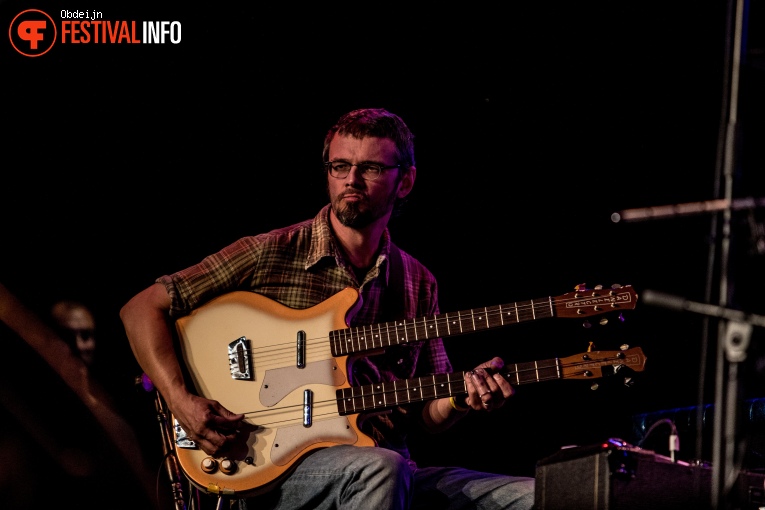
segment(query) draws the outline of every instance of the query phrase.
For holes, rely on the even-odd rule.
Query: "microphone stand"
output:
[[[710,310],[706,305],[684,301],[683,307],[704,314],[699,402],[700,411],[703,406],[705,377],[709,330],[708,319],[723,317],[731,320],[718,322],[716,361],[714,429],[713,434],[711,508],[722,510],[730,507],[728,494],[736,478],[733,464],[736,426],[735,417],[738,376],[738,363],[744,359],[752,324],[751,320],[735,319],[729,315],[739,316],[727,308],[729,291],[728,278],[732,210],[749,209],[765,205],[765,199],[733,199],[733,176],[736,141],[739,75],[741,59],[746,0],[728,0],[726,15],[726,43],[722,109],[718,141],[717,162],[714,194],[718,200],[630,210],[612,214],[611,218],[614,223],[623,220],[632,221],[682,215],[721,211],[722,224],[718,226],[718,214],[713,215],[711,225],[712,238],[717,240],[719,228],[720,249],[718,293],[719,307]],[[716,243],[712,243],[709,249],[706,295],[706,301],[711,302],[712,298]],[[702,439],[703,413],[699,411],[697,418],[697,453],[701,453]],[[665,306],[668,302],[677,307],[676,302],[659,299]]]
[[[687,311],[714,318],[723,318],[720,324],[721,338],[718,363],[717,390],[714,428],[715,440],[713,453],[719,458],[712,464],[712,491],[713,503],[712,508],[721,510],[728,507],[728,494],[738,478],[736,452],[737,435],[738,393],[738,366],[746,359],[753,326],[765,328],[765,316],[746,313],[742,311],[709,304],[695,302],[679,297],[648,289],[641,293],[642,301],[649,305],[659,306],[680,311]]]

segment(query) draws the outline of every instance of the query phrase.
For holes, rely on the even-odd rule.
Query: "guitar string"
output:
[[[430,325],[426,330],[426,335],[422,340],[438,337],[436,331],[443,336],[454,336],[499,326],[506,326],[530,320],[540,314],[540,318],[553,318],[552,312],[547,316],[537,311],[550,311],[550,302],[554,305],[573,301],[580,302],[587,297],[576,298],[547,298],[537,302],[529,301],[526,305],[509,304],[435,315],[418,322],[414,319],[402,321],[394,321],[364,326],[358,326],[335,330],[329,333],[349,332],[344,335],[353,344],[353,332],[357,331],[355,343],[360,347],[347,350],[354,352],[386,347],[393,344],[390,338],[390,329],[399,336],[395,344],[399,344],[420,339],[417,331]],[[265,360],[269,366],[278,366],[285,361],[289,362],[295,357],[294,340],[250,349],[251,355],[258,358],[259,362]],[[314,337],[307,339],[314,341],[309,343],[306,353],[321,354],[331,347],[315,343],[316,340],[323,341],[329,339],[329,334],[326,336]],[[448,333],[448,324],[457,324],[461,327],[466,322],[485,326],[466,331]],[[385,326],[384,336],[388,337],[387,345],[379,335],[383,326]],[[512,321],[502,325],[501,317],[507,315]],[[368,329],[373,337],[369,340],[364,332]],[[617,312],[618,308],[611,310],[605,310],[599,313]],[[361,348],[361,343],[365,343],[365,348]],[[436,328],[428,333],[427,329]],[[379,325],[378,332],[373,331]],[[370,342],[372,347],[366,347]]]
[[[512,385],[517,385],[561,379],[595,379],[603,376],[586,376],[595,368],[606,366],[630,366],[628,358],[617,355],[610,356],[568,363],[561,363],[559,358],[532,362],[516,363],[515,366],[522,365],[521,369],[504,369],[500,371],[506,378],[513,378]],[[344,395],[340,398],[325,399],[313,403],[313,418],[334,417],[342,416],[340,402],[349,399],[366,408],[356,412],[347,412],[346,415],[387,409],[400,404],[400,402],[386,403],[384,397],[407,391],[407,388],[393,388],[394,381],[385,383],[364,385],[358,387],[346,388],[368,394],[352,395]],[[446,376],[457,376],[449,381],[434,381],[433,377],[425,376],[407,381],[420,381],[419,385],[411,387],[423,394],[433,389],[433,396],[409,398],[401,404],[413,403],[456,395],[466,392],[465,377],[466,372],[457,372],[449,374],[436,374],[442,378]],[[279,415],[281,419],[267,422],[257,421],[256,426],[266,427],[291,423],[302,423],[305,406],[301,403],[282,406],[277,406],[255,411],[248,411],[243,414],[253,417],[262,417],[273,414]],[[452,387],[456,384],[462,384],[456,391],[450,390],[444,395],[436,395],[437,388]],[[522,379],[521,375],[536,372],[551,373],[551,375],[538,375],[534,378]],[[368,404],[362,405],[371,398],[378,398],[383,397],[380,405]],[[295,412],[295,418],[281,416],[286,412]],[[537,366],[545,362],[559,362],[550,365]],[[325,412],[320,411],[329,408],[333,410]],[[641,366],[640,355],[637,365]],[[375,388],[382,385],[382,391]],[[577,371],[577,367],[587,367]],[[586,353],[591,356],[599,353]]]

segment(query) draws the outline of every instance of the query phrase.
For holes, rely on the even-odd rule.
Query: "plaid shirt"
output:
[[[397,287],[389,285],[391,240],[388,230],[384,232],[379,255],[360,284],[336,243],[329,222],[329,204],[314,219],[259,235],[244,237],[188,268],[156,279],[164,284],[172,300],[171,315],[174,319],[185,315],[215,296],[236,290],[252,290],[291,308],[303,309],[319,304],[349,286],[359,290],[361,306],[352,317],[350,326],[374,324],[400,318],[412,319],[438,314],[437,283],[430,271],[408,254],[400,250],[404,296],[385,297],[385,290]],[[452,372],[452,368],[441,339],[392,347],[379,355],[360,358],[350,367],[349,376],[356,385],[410,378],[436,373]],[[375,416],[364,421],[364,430],[382,446],[394,449],[409,457],[405,444],[407,410],[398,408],[388,415]]]

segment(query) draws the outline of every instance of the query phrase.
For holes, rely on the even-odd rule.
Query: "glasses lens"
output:
[[[383,169],[380,165],[363,163],[363,164],[356,165],[359,173],[364,180],[376,180],[380,175]],[[353,165],[347,162],[338,161],[336,162],[328,162],[326,165],[331,175],[337,178],[345,178],[350,172],[350,170]]]
[[[378,178],[381,172],[380,166],[372,164],[363,164],[358,166],[360,174],[364,179],[369,180],[374,180]]]
[[[351,165],[347,163],[343,162],[331,162],[328,164],[331,175],[335,177],[342,178],[348,175],[349,171],[350,171]]]

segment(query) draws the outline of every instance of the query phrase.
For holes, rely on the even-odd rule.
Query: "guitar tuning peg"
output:
[[[629,344],[623,344],[618,348],[622,351],[625,351],[629,349]]]
[[[608,323],[608,319],[604,317],[600,319],[599,323],[601,326],[605,326]]]
[[[588,329],[592,327],[591,323],[587,320],[584,320],[582,326],[586,329]]]
[[[624,315],[623,317],[623,313],[620,312],[618,316],[618,320],[621,322],[624,322],[625,320]]]
[[[586,290],[586,284],[584,283],[583,283],[576,285],[574,288],[574,290],[578,291],[582,291]]]
[[[593,383],[590,388],[593,391],[595,391],[599,389],[599,384],[597,383]]]
[[[622,285],[620,284],[613,284],[612,286],[611,284],[611,289],[615,290],[618,289],[622,288]]]
[[[624,385],[628,387],[630,387],[634,386],[635,382],[635,380],[631,377],[625,377],[624,380]]]
[[[596,285],[594,288],[594,290],[602,290],[603,288],[603,286],[601,285]]]

